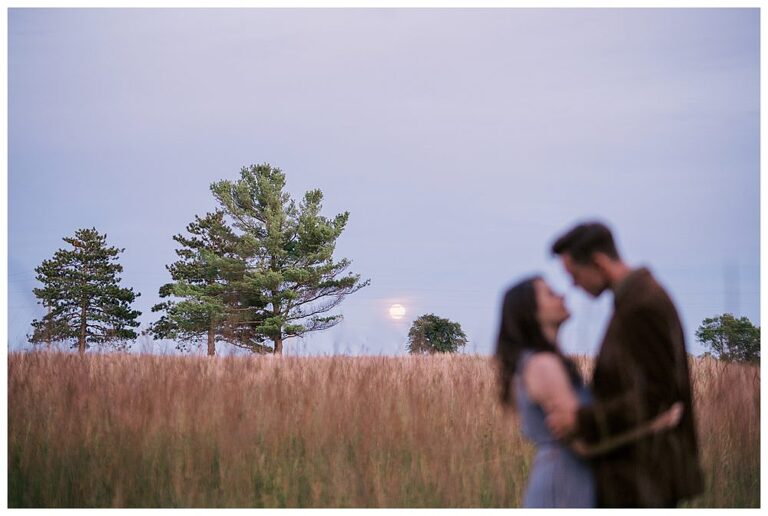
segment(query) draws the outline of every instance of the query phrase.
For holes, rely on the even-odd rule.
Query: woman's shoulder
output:
[[[549,351],[539,351],[535,352],[530,352],[522,364],[521,373],[524,379],[538,378],[542,379],[561,374],[565,370],[562,362],[558,355]]]
[[[562,403],[565,395],[567,397],[566,402],[570,403],[573,396],[573,385],[570,380],[567,370],[559,355],[553,352],[540,351],[531,356],[522,371],[522,382],[531,400],[543,406],[550,406],[554,403]]]
[[[561,361],[556,353],[549,351],[542,351],[530,352],[530,350],[525,364],[526,368],[530,368],[539,369],[544,368],[548,369],[554,367],[562,367]]]

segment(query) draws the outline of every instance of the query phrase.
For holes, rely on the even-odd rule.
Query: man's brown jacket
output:
[[[594,404],[580,409],[577,415],[577,435],[590,442],[595,442],[638,426],[652,419],[677,401],[684,403],[683,416],[678,427],[651,435],[607,454],[595,458],[593,462],[597,483],[598,505],[602,507],[649,507],[672,506],[701,492],[703,487],[694,422],[690,377],[682,327],[675,307],[667,294],[646,268],[633,271],[615,290],[615,313],[610,321],[596,361],[592,385]]]

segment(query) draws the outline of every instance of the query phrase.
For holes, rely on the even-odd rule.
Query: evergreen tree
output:
[[[346,225],[350,213],[345,212],[330,220],[320,215],[323,195],[319,189],[306,192],[298,208],[288,193],[284,192],[285,176],[280,169],[264,164],[242,167],[239,181],[224,180],[210,185],[213,195],[239,231],[245,263],[245,273],[238,287],[240,292],[248,292],[254,305],[250,305],[252,330],[273,341],[273,353],[281,354],[286,339],[329,328],[342,321],[342,314],[323,315],[340,304],[346,296],[368,285],[370,280],[360,282],[360,276],[351,273],[343,274],[351,263],[348,259],[332,260],[336,242]]]
[[[206,339],[208,355],[215,356],[215,343],[223,341],[258,352],[264,352],[268,349],[260,343],[265,339],[254,330],[251,321],[255,316],[250,306],[259,306],[259,299],[241,290],[245,264],[240,255],[240,240],[224,222],[224,213],[218,210],[201,218],[197,216],[186,228],[189,236],[177,235],[172,238],[182,246],[175,252],[181,259],[166,267],[174,282],[163,285],[159,292],[161,298],[180,298],[181,301],[168,300],[152,307],[153,312],[165,311],[164,315],[148,329],[155,338],[176,340],[178,350],[187,351],[190,343]]]
[[[459,323],[454,323],[447,319],[439,317],[433,314],[425,314],[414,321],[409,331],[408,351],[412,354],[435,353],[451,353],[456,352],[458,348],[467,344],[467,339]]]
[[[47,314],[40,320],[33,320],[32,325],[34,330],[29,339],[34,344],[73,340],[72,346],[82,354],[92,345],[110,344],[119,349],[124,349],[127,345],[126,340],[133,340],[138,335],[131,329],[140,325],[136,320],[141,313],[130,308],[131,303],[140,295],[129,288],[121,288],[119,284],[121,280],[117,275],[123,271],[122,266],[117,261],[117,255],[125,250],[106,246],[106,235],[101,235],[94,228],[77,230],[74,237],[63,238],[73,249],[58,249],[51,260],[45,260],[36,268],[37,280],[43,284],[43,288],[35,288],[33,292],[47,310]]]

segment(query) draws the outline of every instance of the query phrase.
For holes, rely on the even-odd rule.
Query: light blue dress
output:
[[[524,351],[520,358],[514,378],[515,397],[517,410],[521,418],[523,434],[536,445],[537,449],[531,470],[523,501],[523,508],[540,508],[596,507],[596,497],[594,477],[589,464],[552,436],[547,426],[545,413],[539,405],[530,400],[523,384],[521,373],[527,361],[533,356],[532,352]],[[582,405],[591,403],[591,393],[583,384],[573,386]]]

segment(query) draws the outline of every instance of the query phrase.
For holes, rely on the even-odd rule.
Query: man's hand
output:
[[[553,411],[546,417],[546,423],[554,437],[562,440],[574,432],[576,425],[576,412],[577,411],[563,407]]]
[[[678,425],[682,417],[684,410],[683,403],[678,401],[672,405],[669,409],[658,416],[651,422],[651,430],[657,432],[672,428]]]

